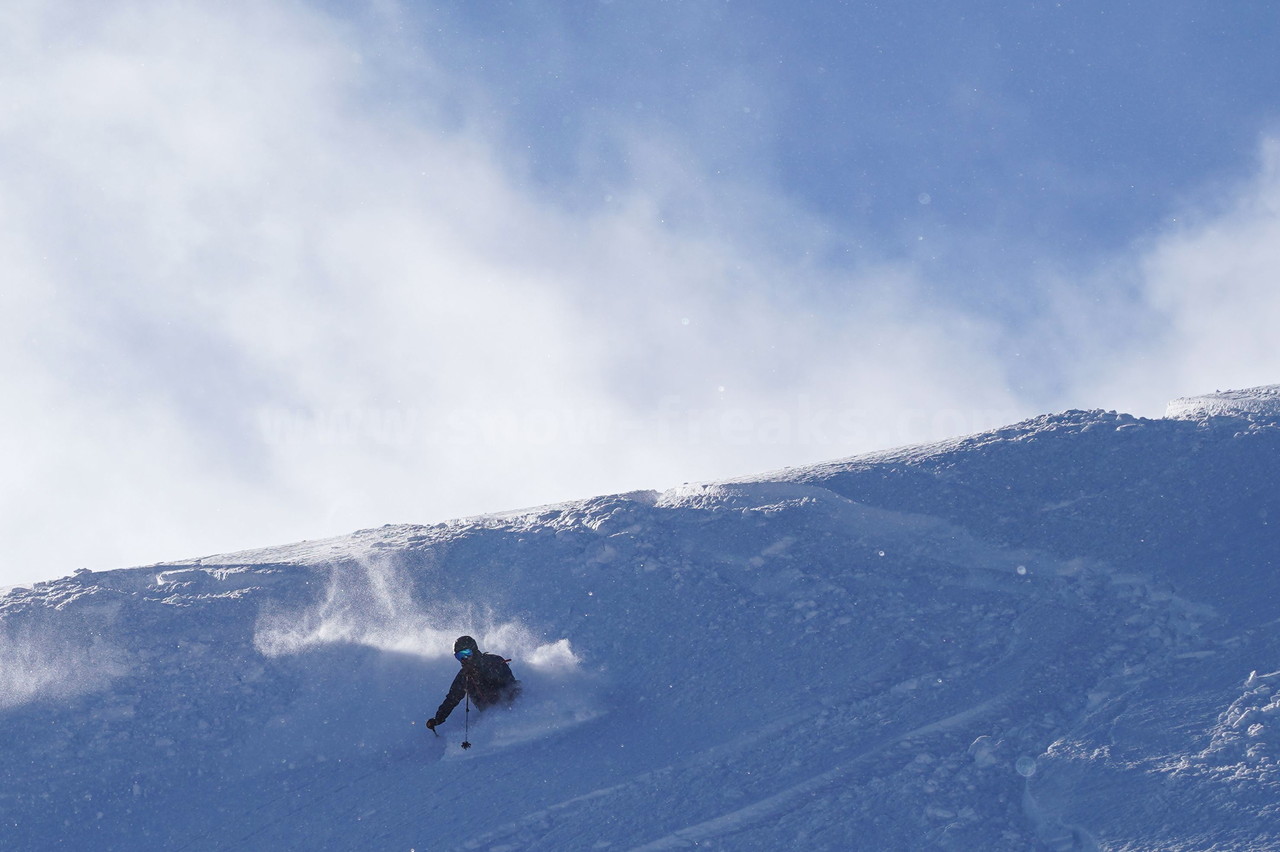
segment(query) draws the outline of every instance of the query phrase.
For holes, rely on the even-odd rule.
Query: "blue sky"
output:
[[[1099,407],[1158,417],[1169,397],[1280,381],[1275,270],[1280,267],[1280,127],[1275,97],[1280,12],[1266,4],[1130,3],[611,3],[13,3],[0,12],[0,379],[5,542],[0,584],[334,534],[388,522],[427,522],[602,493],[755,472],[976,431],[1049,410]]]
[[[1226,11],[1199,3],[893,3],[611,3],[570,4],[514,3],[437,5],[411,30],[420,47],[480,81],[502,115],[508,145],[523,152],[531,175],[553,192],[628,179],[627,150],[616,134],[618,126],[679,141],[711,180],[762,185],[830,223],[839,249],[851,254],[933,261],[917,238],[983,239],[985,252],[966,258],[964,268],[1007,273],[1007,265],[984,257],[998,245],[1023,262],[1089,263],[1080,255],[1120,249],[1176,211],[1180,200],[1210,182],[1242,178],[1254,169],[1259,136],[1274,124],[1273,86],[1278,65],[1270,46],[1280,31],[1277,11],[1266,4],[1239,4]],[[937,261],[940,272],[955,268],[952,259]]]

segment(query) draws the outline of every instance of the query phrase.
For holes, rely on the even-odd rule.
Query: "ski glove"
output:
[[[439,724],[434,717],[426,722],[426,727],[429,729],[434,731],[435,727]]]

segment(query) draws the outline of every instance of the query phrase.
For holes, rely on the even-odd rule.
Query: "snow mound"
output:
[[[1280,421],[1280,383],[1239,390],[1231,390],[1175,399],[1168,403],[1165,414],[1166,419],[1197,420],[1211,416],[1224,416],[1241,417],[1252,420]]]

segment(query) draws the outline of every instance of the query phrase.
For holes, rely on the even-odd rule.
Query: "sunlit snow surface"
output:
[[[1144,420],[1109,412],[1066,412],[964,439],[732,482],[610,497],[429,527],[392,526],[337,539],[159,566],[76,576],[9,593],[0,603],[0,848],[8,850],[647,850],[678,849],[1229,850],[1280,848],[1280,539],[1280,430],[1273,410],[1264,404],[1177,411],[1178,419]],[[468,718],[461,706],[435,736],[424,728],[458,666],[448,653],[462,631],[509,658],[526,691],[514,709],[469,714],[471,750],[460,748]]]
[[[1280,418],[1280,384],[1242,390],[1228,391],[1176,399],[1168,404],[1165,416],[1169,418],[1201,419],[1207,416],[1239,416],[1254,419],[1264,419],[1274,421]]]

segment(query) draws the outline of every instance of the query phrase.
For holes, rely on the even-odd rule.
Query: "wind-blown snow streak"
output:
[[[113,679],[127,672],[127,663],[120,652],[99,636],[86,637],[72,635],[60,630],[13,630],[0,623],[0,709],[15,707],[37,699],[62,700],[97,690],[105,689]]]

